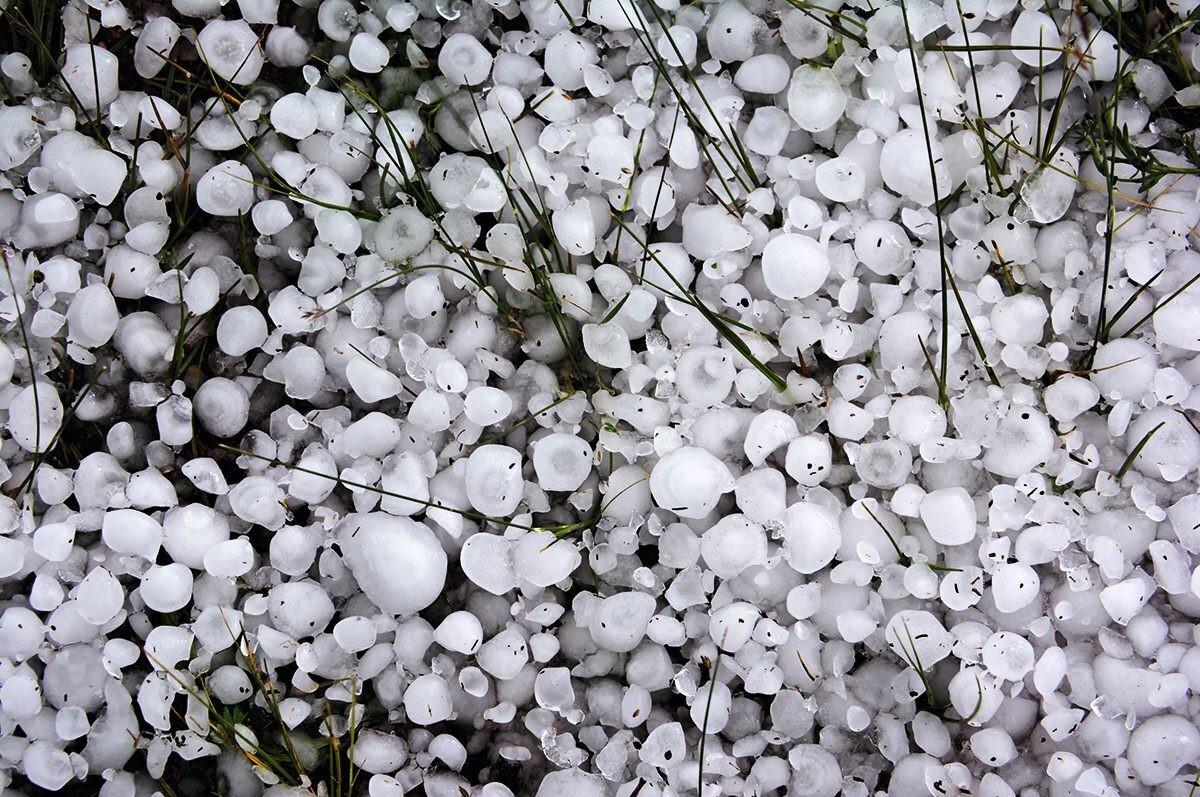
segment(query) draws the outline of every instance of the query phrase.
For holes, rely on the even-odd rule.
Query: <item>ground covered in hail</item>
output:
[[[119,797],[835,797],[1194,797],[1200,790],[1200,150],[1200,11],[1191,0],[0,0],[0,795]]]

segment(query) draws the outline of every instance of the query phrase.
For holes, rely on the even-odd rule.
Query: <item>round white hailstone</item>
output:
[[[471,389],[466,396],[464,403],[464,411],[468,419],[481,426],[488,426],[496,424],[508,417],[511,413],[513,404],[512,399],[506,392],[497,388],[488,386],[480,386]]]
[[[745,60],[735,73],[734,82],[737,87],[744,91],[761,94],[777,94],[785,90],[788,86],[790,74],[787,61],[782,57],[773,53],[762,53]]]
[[[225,438],[233,437],[245,427],[249,416],[250,398],[243,386],[235,381],[220,377],[214,377],[203,382],[197,391],[193,401],[193,411],[205,429],[210,433],[218,437]]]
[[[454,85],[461,86],[475,86],[486,80],[492,69],[493,57],[478,39],[466,33],[454,33],[446,39],[438,55],[438,67],[440,74]]]
[[[153,561],[164,538],[164,527],[145,513],[131,509],[119,509],[105,513],[101,530],[101,537],[105,545],[114,552],[127,556],[140,556]]]
[[[985,643],[982,652],[982,661],[989,671],[998,678],[1012,682],[1019,681],[1034,668],[1035,654],[1032,646],[1022,635],[1003,631],[992,634]]]
[[[136,250],[126,245],[122,244],[111,249],[105,260],[105,280],[110,286],[115,297],[126,299],[140,299],[144,297],[149,286],[162,275],[157,259]]]
[[[517,579],[511,557],[511,543],[499,534],[477,533],[468,538],[462,547],[459,564],[467,578],[477,586],[495,595],[501,595],[517,586]]]
[[[789,114],[801,129],[811,132],[818,132],[830,128],[842,118],[848,102],[848,95],[831,69],[806,64],[795,68],[787,93],[787,105]]]
[[[1163,784],[1174,778],[1181,768],[1195,763],[1200,757],[1200,731],[1185,718],[1177,715],[1164,715],[1147,718],[1137,726],[1130,737],[1126,756],[1138,778],[1144,785],[1153,786]]]
[[[835,157],[821,163],[815,170],[815,185],[822,195],[833,202],[846,203],[855,202],[863,197],[866,184],[866,169],[860,164],[849,157]]]
[[[403,738],[376,730],[366,729],[358,732],[353,749],[352,758],[354,765],[369,773],[376,775],[397,772],[409,759],[409,749]],[[387,788],[380,790],[373,777],[367,792],[372,797],[397,797],[404,792],[397,783],[396,791],[392,791]]]
[[[766,532],[762,526],[741,515],[733,514],[722,518],[701,536],[700,551],[705,563],[710,570],[722,579],[733,579],[750,566],[765,564],[768,553]]]
[[[924,133],[909,128],[900,131],[887,139],[881,150],[879,168],[884,184],[893,192],[921,206],[930,206],[939,198],[947,195],[951,189],[951,182],[942,145],[937,140],[931,143],[935,165],[936,187],[931,180],[929,161]]]
[[[266,320],[258,309],[252,305],[242,305],[230,309],[223,313],[217,326],[216,335],[218,344],[222,351],[230,356],[239,357],[262,346],[269,334]]]
[[[567,539],[558,539],[552,531],[532,531],[511,542],[512,567],[517,577],[538,587],[548,587],[563,581],[580,565],[582,558],[574,543]]]
[[[404,707],[409,720],[417,725],[426,726],[449,719],[453,713],[452,695],[449,688],[443,679],[436,674],[420,675],[412,681],[404,692]]]
[[[80,616],[94,625],[103,625],[116,616],[122,607],[125,592],[118,580],[106,568],[98,567],[92,569],[79,585],[76,595],[76,599]]]
[[[864,483],[884,489],[895,489],[906,483],[910,478],[913,462],[911,450],[906,446],[895,440],[880,440],[860,446],[855,455],[854,466],[859,477]]]
[[[38,740],[29,745],[23,752],[20,759],[22,770],[31,783],[43,789],[56,792],[66,786],[75,776],[75,771],[70,758],[66,752],[44,741]]]
[[[1034,568],[1022,563],[1005,563],[998,566],[992,575],[991,592],[997,610],[1003,613],[1011,613],[1027,607],[1040,596],[1040,579]]]
[[[587,478],[592,469],[592,449],[588,443],[575,435],[563,433],[553,433],[536,441],[533,451],[532,459],[539,486],[548,491],[570,492],[579,488]]]
[[[472,656],[479,649],[483,641],[483,630],[479,619],[467,611],[458,611],[450,614],[436,627],[434,634],[434,641],[445,649]]]
[[[1119,338],[1103,345],[1097,349],[1089,376],[1104,397],[1112,401],[1123,399],[1137,401],[1152,389],[1154,375],[1159,367],[1159,356],[1149,344],[1134,338]]]
[[[375,36],[369,33],[360,32],[355,34],[351,42],[348,57],[354,69],[360,72],[368,74],[376,74],[382,71],[390,59],[390,53],[386,45]]]
[[[918,610],[903,610],[892,616],[887,625],[885,632],[885,640],[897,655],[911,666],[915,666],[918,661],[922,667],[927,669],[949,656],[955,639],[930,612]]]
[[[822,434],[812,434],[797,438],[789,443],[785,457],[785,470],[790,477],[802,486],[817,486],[830,474],[832,466],[832,448],[827,437]]]
[[[990,472],[1006,478],[1016,478],[1029,472],[1048,460],[1059,442],[1046,416],[1034,408],[1017,406],[1012,409],[1001,422],[993,437],[988,443],[988,449],[983,458],[983,466]]]
[[[607,797],[610,793],[608,783],[599,775],[585,772],[577,768],[549,771],[543,778],[534,797],[561,797],[566,794],[572,797]]]
[[[521,468],[521,455],[513,448],[501,445],[484,445],[473,451],[467,460],[466,473],[466,493],[472,508],[481,513],[493,517],[504,517],[515,511],[523,498],[525,483]]]
[[[177,611],[187,605],[191,600],[193,587],[193,577],[189,568],[181,563],[177,562],[162,566],[151,566],[141,578],[140,593],[145,605],[155,611],[164,613]]]
[[[586,67],[598,63],[598,51],[593,43],[567,30],[562,30],[553,36],[546,45],[544,55],[544,65],[546,76],[558,88],[569,93],[584,88],[585,82],[584,74]]]
[[[809,236],[797,233],[783,233],[771,239],[765,246],[761,256],[763,280],[767,287],[776,297],[786,300],[799,300],[814,294],[823,287],[830,271],[830,263],[825,247]]]
[[[9,606],[0,616],[0,656],[20,662],[35,654],[45,639],[46,629],[39,616],[27,608],[20,606]]]
[[[476,661],[481,669],[499,680],[510,680],[516,677],[529,661],[529,651],[525,637],[517,628],[509,627],[486,642],[480,649],[476,656]]]
[[[196,201],[201,210],[212,215],[223,217],[236,216],[249,212],[254,201],[254,187],[252,173],[248,167],[236,160],[226,160],[208,169],[196,184]]]
[[[735,488],[736,482],[726,465],[706,450],[698,447],[684,446],[673,451],[660,458],[654,466],[649,479],[650,490],[656,505],[685,518],[703,518],[715,508],[721,497]]]
[[[1140,473],[1170,482],[1176,482],[1185,478],[1200,465],[1200,436],[1185,417],[1177,411],[1168,407],[1160,406],[1143,413],[1131,423],[1126,436],[1126,445],[1130,453],[1145,439],[1145,444],[1140,450],[1133,464]]]
[[[446,580],[447,557],[437,537],[426,525],[405,517],[394,517],[381,511],[347,517],[339,537],[344,558],[364,594],[380,609],[395,615],[410,615],[424,609],[440,596]],[[403,578],[397,578],[397,573],[403,573]]]
[[[816,744],[799,744],[792,747],[788,754],[788,760],[794,770],[788,793],[797,797],[834,797],[842,791],[842,772],[837,759],[831,752]]]
[[[593,640],[601,649],[619,653],[624,653],[634,650],[644,638],[647,626],[655,612],[656,602],[652,596],[641,592],[621,592],[603,599],[595,609],[589,627]]]
[[[944,411],[932,397],[917,395],[899,397],[888,411],[888,424],[890,433],[910,446],[917,446],[929,439],[944,436],[947,426],[947,419]]]
[[[230,664],[219,667],[208,678],[206,685],[213,695],[223,704],[232,705],[243,702],[254,693],[254,687],[248,674],[238,666]]]
[[[783,554],[789,565],[798,572],[806,575],[815,573],[832,561],[842,543],[840,526],[835,515],[823,506],[807,501],[800,501],[789,506],[785,513],[783,533]]]
[[[253,568],[256,557],[253,547],[248,539],[243,536],[217,544],[209,549],[204,555],[204,569],[210,575],[216,578],[237,578],[246,574]]]
[[[271,124],[276,132],[297,140],[307,138],[317,130],[320,119],[319,111],[315,103],[305,94],[291,93],[278,98],[271,107],[270,118]]]
[[[1052,17],[1040,11],[1031,8],[1022,11],[1012,24],[1010,35],[1010,43],[1013,47],[1012,56],[1030,67],[1044,68],[1056,62],[1062,53],[1063,45],[1058,26]]]
[[[60,72],[73,97],[89,112],[104,111],[116,100],[119,94],[119,61],[115,55],[103,48],[77,42],[67,47],[64,62]]]
[[[277,199],[269,199],[255,204],[251,212],[251,217],[256,229],[263,235],[274,235],[282,231],[294,221],[292,214],[285,202]]]
[[[42,696],[37,680],[30,675],[18,674],[9,676],[0,689],[0,708],[10,717],[19,721],[28,721],[37,715],[43,708]]]
[[[998,767],[1004,766],[1014,760],[1018,754],[1016,747],[1010,735],[1002,728],[986,728],[974,733],[970,739],[970,746],[972,753],[976,759],[987,766]]]
[[[161,527],[148,516],[133,510],[120,510],[107,513],[103,535],[106,543],[115,550],[121,550],[114,545],[118,542],[128,545],[136,540],[153,541],[155,533],[172,560],[198,570],[203,568],[203,557],[212,546],[230,539],[229,521],[226,516],[203,504],[189,504],[169,509],[165,515]],[[136,535],[131,534],[131,529],[137,529]]]
[[[20,166],[36,153],[42,146],[42,141],[32,113],[28,108],[16,106],[6,106],[0,112],[0,169],[8,170]]]
[[[754,239],[738,217],[720,205],[693,205],[686,206],[683,215],[682,245],[686,253],[699,260],[711,260],[723,254],[741,251],[751,244]],[[648,268],[646,278],[662,291],[677,292],[678,288],[666,273],[662,273],[662,263],[658,269]],[[666,270],[678,278],[677,270],[668,262]],[[660,253],[656,259],[663,259]]]
[[[332,633],[337,644],[345,651],[349,653],[359,653],[368,649],[374,644],[377,638],[378,630],[374,622],[367,617],[351,616],[339,620],[332,629]]]
[[[38,380],[19,391],[8,406],[7,428],[14,441],[24,450],[34,453],[47,451],[55,441],[64,421],[65,409],[57,391],[53,384],[47,381]]]
[[[196,47],[208,68],[221,78],[237,85],[245,86],[251,84],[258,78],[265,61],[258,34],[242,19],[232,20],[214,19],[207,22],[196,38]]]
[[[1193,291],[1187,291],[1169,300],[1165,297],[1159,301],[1153,315],[1153,326],[1156,337],[1161,344],[1172,346],[1189,351],[1200,351],[1200,331],[1195,323],[1195,319],[1200,316],[1200,295]]]
[[[922,496],[919,506],[919,514],[931,537],[937,542],[943,545],[963,545],[975,539],[977,531],[977,514],[974,502],[970,494],[964,488],[955,486],[936,489]]]
[[[759,466],[776,450],[785,444],[798,437],[798,429],[795,420],[790,416],[778,410],[768,409],[753,419],[746,433],[743,449],[752,465]]]
[[[68,339],[75,344],[88,348],[104,345],[111,339],[121,317],[112,294],[107,285],[101,284],[94,284],[85,287],[75,293],[67,309]]]
[[[617,323],[606,323],[602,324],[584,324],[581,331],[585,352],[589,359],[601,366],[618,369],[627,368],[632,362],[632,352],[628,333]]]
[[[998,339],[1004,343],[1019,346],[1033,346],[1041,341],[1045,323],[1049,317],[1049,313],[1042,299],[1032,294],[1023,293],[1001,298],[994,306],[990,315],[990,319],[993,331]]]
[[[569,255],[582,256],[590,254],[596,246],[596,230],[590,204],[586,199],[579,199],[562,208],[553,211],[551,220],[555,238]]]
[[[693,346],[684,351],[679,357],[675,369],[676,384],[680,396],[687,401],[705,407],[715,406],[724,400],[733,386],[736,370],[732,354],[713,346]]]
[[[268,611],[271,621],[277,630],[295,639],[313,636],[322,632],[334,615],[333,603],[323,587],[311,580],[286,582],[277,585],[268,592]]]
[[[731,653],[736,653],[750,641],[755,626],[761,616],[759,609],[752,604],[738,601],[728,604],[712,612],[709,627],[709,636],[722,650]]]
[[[386,212],[374,229],[374,251],[385,260],[391,263],[399,263],[407,261],[421,253],[433,239],[434,225],[418,208],[407,205],[401,205]]]
[[[1093,382],[1083,377],[1067,374],[1060,377],[1046,387],[1042,397],[1048,413],[1061,424],[1068,423],[1097,404],[1100,398],[1100,391]]]
[[[279,530],[287,521],[287,510],[284,505],[285,495],[277,483],[271,478],[264,476],[250,476],[233,486],[228,495],[230,507],[237,517],[271,530]]]

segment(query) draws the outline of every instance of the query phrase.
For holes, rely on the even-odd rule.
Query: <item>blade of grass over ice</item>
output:
[[[1166,423],[1164,420],[1152,428],[1143,436],[1129,453],[1115,475],[1115,478],[1119,481],[1130,469],[1143,449],[1151,439]]]
[[[267,463],[267,467],[282,467],[288,470],[318,477],[334,482],[340,486],[369,492],[410,502],[431,509],[445,510],[474,521],[485,523],[493,523],[500,526],[528,531],[548,531],[552,533],[568,533],[595,523],[599,518],[591,518],[573,523],[529,525],[487,515],[474,511],[446,505],[439,502],[406,495],[385,489],[378,486],[350,480],[338,475],[330,474],[282,461],[278,459],[225,444],[220,444],[219,448],[235,455],[249,457]]]
[[[779,392],[787,390],[787,382],[758,359],[739,335],[731,329],[726,319],[709,309],[700,299],[690,292],[667,267],[660,265],[660,270],[665,273],[678,290],[687,297],[687,303],[697,309],[705,319],[732,348],[758,370]],[[647,250],[648,246],[617,214],[613,213],[612,217],[630,236],[640,246]]]

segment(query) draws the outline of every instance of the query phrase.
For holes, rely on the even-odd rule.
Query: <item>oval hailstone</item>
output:
[[[808,501],[800,501],[788,507],[784,520],[784,556],[792,568],[801,574],[812,574],[824,567],[834,558],[842,542],[841,532],[837,517],[822,506]]]
[[[515,449],[502,445],[484,445],[476,449],[467,459],[466,474],[466,490],[468,499],[475,510],[486,515],[497,517],[507,516],[515,510],[523,497],[525,484],[521,469],[522,457]]]
[[[735,488],[736,482],[726,465],[706,450],[701,448],[686,446],[675,450],[662,457],[654,466],[649,479],[650,490],[657,505],[682,517],[699,519],[706,516],[713,510],[722,496]]]
[[[344,557],[364,594],[383,611],[399,615],[413,614],[430,605],[441,593],[446,581],[447,558],[439,540],[427,526],[408,518],[391,516],[382,511],[348,516],[339,536]]]
[[[825,247],[809,236],[797,233],[784,233],[771,239],[765,246],[761,256],[763,279],[767,287],[776,297],[786,300],[798,300],[813,295],[823,286],[830,272],[830,263]]]
[[[795,69],[787,93],[788,112],[800,128],[809,132],[817,132],[828,129],[841,118],[847,106],[848,96],[832,70],[805,64]]]

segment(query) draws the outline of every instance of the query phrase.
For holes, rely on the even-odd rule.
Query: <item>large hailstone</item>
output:
[[[801,574],[813,574],[831,562],[841,545],[842,540],[840,527],[837,517],[823,506],[806,501],[800,501],[787,508],[784,519],[783,542],[784,557],[792,568]]]
[[[726,465],[706,450],[701,448],[686,446],[675,450],[662,457],[654,466],[649,479],[650,489],[655,502],[658,506],[686,518],[702,518],[710,513],[724,494],[733,491],[736,482]]]
[[[794,70],[787,94],[787,104],[789,113],[801,129],[812,132],[825,130],[834,125],[842,116],[847,106],[848,96],[832,70],[805,64]]]
[[[409,615],[428,607],[441,593],[446,581],[447,557],[438,539],[428,527],[409,518],[392,516],[382,512],[350,515],[343,524],[339,536],[343,557],[365,595],[381,609],[392,614]]]
[[[9,405],[7,427],[12,438],[21,448],[34,453],[46,451],[54,441],[64,421],[65,410],[58,392],[51,383],[39,380],[34,384],[29,385],[16,394]]]
[[[761,258],[763,279],[766,286],[777,298],[785,300],[798,300],[813,295],[823,286],[830,272],[830,263],[825,247],[809,236],[797,233],[784,233],[771,239],[764,248]]]
[[[511,514],[518,506],[523,496],[525,483],[522,473],[520,453],[511,447],[500,445],[483,445],[472,452],[466,463],[466,491],[469,502],[476,511],[492,517],[502,517]]]

